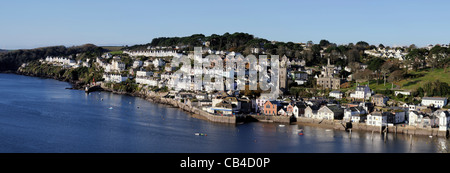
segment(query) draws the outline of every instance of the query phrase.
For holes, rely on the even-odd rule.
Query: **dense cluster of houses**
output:
[[[386,58],[393,58],[401,60],[404,60],[405,56],[409,53],[403,51],[402,49],[388,48],[381,48],[380,47],[373,49],[369,50],[365,50],[364,53],[375,57]]]

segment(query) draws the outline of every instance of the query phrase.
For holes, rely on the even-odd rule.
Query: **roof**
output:
[[[380,112],[373,112],[369,115],[376,116],[382,116],[382,113]]]
[[[371,97],[387,97],[381,94],[376,94],[373,96]]]
[[[440,97],[423,97],[422,100],[445,100],[448,98]]]
[[[306,106],[312,109],[313,110],[318,110],[320,108],[314,105],[312,106]]]
[[[269,101],[270,103],[274,105],[281,106],[281,103],[278,101]]]
[[[337,106],[327,106],[332,112],[337,113],[343,112],[343,109]]]
[[[360,107],[349,107],[351,108],[346,108],[348,109],[352,112],[357,112],[355,111],[360,112],[364,109]]]

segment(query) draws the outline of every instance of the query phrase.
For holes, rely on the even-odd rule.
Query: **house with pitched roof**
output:
[[[318,110],[317,115],[317,119],[327,119],[327,120],[342,119],[344,114],[344,113],[343,109],[337,106],[323,106]]]

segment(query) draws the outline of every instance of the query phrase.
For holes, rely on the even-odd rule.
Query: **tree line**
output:
[[[5,53],[0,53],[0,71],[16,71],[22,64],[44,58],[48,56],[68,56],[73,55],[75,58],[75,54],[82,53],[87,56],[91,57],[100,56],[105,50],[92,44],[84,44],[86,45],[70,47],[60,46],[47,47],[32,49],[22,50],[24,49],[9,51]]]

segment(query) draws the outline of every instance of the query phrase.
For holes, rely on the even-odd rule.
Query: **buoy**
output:
[[[299,135],[303,135],[304,134],[300,132]]]

